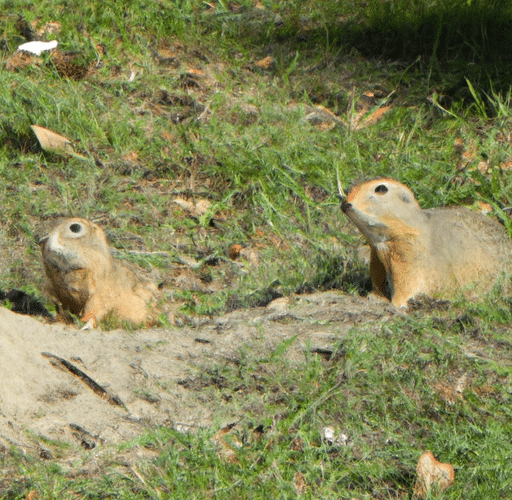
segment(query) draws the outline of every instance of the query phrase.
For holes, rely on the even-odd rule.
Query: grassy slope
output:
[[[101,223],[115,248],[153,277],[170,284],[165,294],[182,304],[186,314],[220,312],[230,307],[264,302],[279,294],[329,287],[357,290],[360,265],[347,259],[359,238],[338,212],[336,175],[345,187],[360,176],[391,175],[412,186],[422,206],[486,202],[499,207],[510,206],[510,119],[506,94],[488,88],[489,100],[466,84],[454,41],[461,24],[422,44],[402,43],[401,62],[387,62],[384,42],[413,36],[400,26],[436,26],[461,5],[453,2],[432,21],[430,16],[406,18],[400,2],[370,2],[364,11],[356,4],[265,2],[266,9],[256,9],[252,2],[129,2],[33,2],[12,0],[0,16],[5,60],[27,34],[25,22],[62,22],[58,39],[63,50],[79,51],[78,65],[98,66],[80,81],[61,77],[52,61],[0,75],[0,164],[2,212],[0,235],[5,246],[1,286],[22,288],[42,298],[43,275],[35,238],[59,216],[83,215]],[[4,496],[24,499],[33,488],[44,498],[166,498],[242,498],[295,497],[297,484],[305,483],[305,498],[410,498],[418,454],[427,448],[457,467],[457,482],[444,498],[508,498],[510,494],[510,303],[498,293],[479,305],[459,303],[448,312],[418,313],[371,330],[357,327],[330,362],[307,356],[302,366],[289,366],[277,356],[269,360],[248,359],[243,367],[220,366],[226,387],[206,389],[239,405],[252,398],[264,409],[243,421],[236,463],[225,462],[210,439],[213,430],[193,437],[162,429],[144,439],[162,452],[155,465],[141,464],[137,480],[104,465],[93,478],[66,473],[57,466],[4,451],[0,459],[7,478],[0,480]],[[327,131],[306,121],[307,106],[321,103],[345,121],[366,90],[378,91],[393,107],[376,125],[356,130],[341,123]],[[38,123],[68,137],[87,161],[42,152],[28,126]],[[217,265],[204,265],[189,274],[201,283],[222,283],[216,293],[172,288],[183,258],[219,257]],[[263,263],[247,271],[226,259],[228,246],[236,242],[258,251]],[[319,428],[329,424],[350,437],[350,447],[330,447],[319,440]],[[176,197],[213,202],[210,212],[194,218],[173,201]],[[384,52],[382,59],[371,59],[362,40],[373,40]],[[132,254],[130,250],[169,252],[170,258]],[[275,60],[267,70],[254,63],[269,54]],[[472,81],[486,87],[488,81],[480,72]],[[428,59],[433,52],[445,58]],[[259,440],[254,429],[264,429]]]

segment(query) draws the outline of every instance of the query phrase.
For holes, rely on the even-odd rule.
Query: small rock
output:
[[[321,433],[322,441],[329,445],[334,446],[338,446],[340,447],[348,445],[349,439],[347,435],[342,433],[336,436],[336,431],[331,427],[323,427]]]
[[[323,427],[321,433],[322,437],[322,441],[323,441],[330,445],[334,444],[336,437],[335,430],[331,427]]]

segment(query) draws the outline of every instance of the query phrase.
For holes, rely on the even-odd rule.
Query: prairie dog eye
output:
[[[75,223],[70,224],[69,229],[70,232],[72,237],[79,237],[84,231],[84,227],[82,224],[78,223],[75,222]]]
[[[379,184],[375,189],[375,193],[382,194],[380,195],[387,193],[388,191],[388,187],[384,184]]]

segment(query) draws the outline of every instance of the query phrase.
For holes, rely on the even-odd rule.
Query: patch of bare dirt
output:
[[[308,349],[321,353],[328,352],[336,341],[342,339],[353,325],[360,323],[375,323],[394,314],[393,308],[385,303],[333,292],[327,292],[275,300],[265,308],[242,310],[204,321],[196,327],[139,330],[134,332],[119,330],[107,332],[96,330],[85,332],[61,325],[46,325],[35,319],[0,308],[0,445],[12,445],[25,449],[45,449],[39,438],[71,442],[89,450],[103,444],[123,442],[142,433],[148,428],[161,425],[183,430],[212,425],[213,421],[228,423],[241,418],[240,411],[203,398],[194,386],[194,378],[201,367],[239,361],[241,347],[257,359],[269,355],[281,342],[296,336],[285,355],[291,360],[298,362],[304,359],[304,351]]]

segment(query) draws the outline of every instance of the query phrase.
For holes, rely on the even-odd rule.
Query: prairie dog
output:
[[[146,282],[137,276],[121,262],[111,256],[105,233],[98,225],[81,218],[71,218],[58,225],[46,236],[40,240],[44,268],[49,281],[49,291],[62,305],[67,310],[80,317],[85,324],[84,329],[94,328],[103,317],[112,310],[120,319],[140,323],[147,317],[147,305],[156,289],[152,283]]]
[[[498,274],[509,269],[512,252],[512,243],[503,227],[485,216],[462,207],[448,208],[422,209],[409,188],[395,180],[388,178],[380,178],[365,182],[352,188],[342,205],[342,210],[358,228],[367,240],[371,248],[370,271],[374,294],[389,299],[396,307],[405,307],[409,299],[419,294],[433,294],[448,295],[463,287],[474,285],[480,289],[491,286]]]

